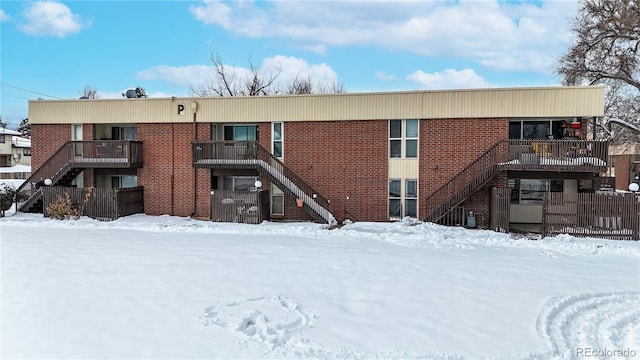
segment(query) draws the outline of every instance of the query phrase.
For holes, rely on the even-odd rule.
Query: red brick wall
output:
[[[388,120],[305,122],[284,123],[284,163],[331,202],[330,209],[340,222],[345,219],[375,221],[387,221],[388,184]],[[143,142],[144,164],[138,171],[138,184],[145,187],[145,212],[153,215],[168,214],[183,216],[210,217],[211,169],[193,169],[191,143],[195,136],[193,123],[180,124],[138,124],[138,139]],[[420,212],[423,216],[425,198],[435,189],[461,170],[499,140],[506,140],[508,135],[508,123],[506,119],[450,119],[446,120],[420,120]],[[40,166],[66,141],[71,140],[71,128],[69,124],[56,125],[32,125],[33,157],[34,168]],[[464,206],[477,212],[488,212],[488,190],[492,186],[506,186],[506,176],[497,178],[480,192],[465,202]],[[294,199],[285,196],[285,214],[287,219],[310,220],[310,216],[297,206]],[[259,142],[267,149],[271,150],[271,123],[260,123],[259,128]],[[211,139],[211,124],[202,123],[198,125],[198,140]],[[83,130],[84,139],[89,140],[94,137],[95,125],[84,125]],[[85,185],[91,186],[94,172],[88,171],[85,175]],[[264,189],[271,189],[267,179],[262,179]]]
[[[425,200],[430,194],[457,174],[477,158],[499,141],[508,139],[508,119],[427,119],[420,122],[420,177],[419,181],[420,191],[419,207],[421,215],[425,215]],[[489,191],[492,186],[506,187],[506,176],[497,176],[494,180],[462,204],[470,210],[489,214]]]
[[[339,221],[348,218],[354,220],[387,221],[387,192],[388,170],[387,152],[388,133],[388,120],[367,121],[303,122],[289,122],[284,124],[284,162],[289,167],[327,199],[331,202],[330,209]],[[287,218],[309,219],[309,216],[296,206],[294,200],[286,198],[285,214]]]
[[[66,142],[71,140],[72,130],[70,124],[31,124],[32,155],[32,171],[34,171],[38,168],[62,146]]]
[[[211,182],[211,169],[196,169],[196,212],[195,217],[210,219],[211,217],[211,198],[210,193],[212,185]],[[199,123],[197,130],[197,140],[207,140],[211,139],[211,129],[212,127],[210,123]],[[191,147],[190,145],[188,150],[190,157],[192,151]],[[191,165],[191,158],[189,162]]]
[[[630,170],[632,155],[613,155],[612,159],[615,170],[615,189],[620,190],[628,190],[629,185],[631,180],[635,174],[631,174]]]
[[[193,125],[189,123],[157,124],[139,124],[137,129],[138,139],[143,142],[144,166],[138,170],[138,184],[145,188],[145,213],[153,215],[167,214],[181,216],[190,216],[194,211],[194,169],[191,163],[191,143],[195,136]]]

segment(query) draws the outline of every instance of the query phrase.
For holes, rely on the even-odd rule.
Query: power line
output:
[[[30,100],[30,99],[25,97],[19,96],[14,95],[2,92],[2,96],[7,96],[21,99]]]
[[[64,99],[59,97],[58,97],[42,93],[27,89],[17,86],[9,84],[5,82],[1,82],[0,85],[9,87],[23,91],[32,93],[48,97],[56,99]]]

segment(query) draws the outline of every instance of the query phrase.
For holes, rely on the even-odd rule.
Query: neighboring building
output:
[[[638,181],[634,178],[640,175],[640,144],[627,144],[625,145],[614,145],[610,146],[611,164],[613,168],[613,176],[615,176],[615,190],[628,190],[630,184]]]
[[[512,188],[510,198],[501,200],[509,209],[511,223],[541,223],[542,196],[547,192],[592,192],[594,180],[607,169],[607,141],[586,141],[586,125],[604,115],[604,87],[504,88],[492,89],[253,97],[167,98],[73,100],[35,100],[29,102],[29,119],[34,147],[32,163],[35,177],[53,177],[54,183],[93,187],[144,187],[144,212],[212,219],[212,193],[223,190],[254,190],[257,179],[269,193],[270,218],[329,222],[347,219],[358,221],[387,221],[409,216],[432,221],[444,221],[461,208],[463,216],[473,211],[481,222],[489,218],[493,200],[492,189]],[[38,209],[34,192],[31,200],[22,205],[22,211]],[[66,169],[58,173],[47,173],[46,167]]]
[[[31,144],[30,139],[22,138],[20,132],[0,127],[0,167],[9,167],[17,165],[31,166]]]

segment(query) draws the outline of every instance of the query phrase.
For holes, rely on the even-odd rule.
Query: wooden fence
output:
[[[261,192],[214,190],[211,195],[212,217],[212,221],[219,222],[229,222],[253,224],[258,224],[269,218],[269,191],[259,191]]]
[[[100,220],[114,220],[120,217],[138,213],[144,213],[144,208],[143,187],[111,189],[112,188],[82,188],[58,186],[44,186],[40,188],[43,194],[43,211],[45,218],[50,216],[48,207],[59,198],[68,194],[75,209],[80,209],[82,213],[81,215]]]
[[[637,194],[629,193],[609,192],[607,193],[546,193],[543,205],[543,216],[542,233],[543,237],[561,234],[569,234],[574,236],[603,238],[625,240],[640,240],[639,234],[640,212],[640,198]]]

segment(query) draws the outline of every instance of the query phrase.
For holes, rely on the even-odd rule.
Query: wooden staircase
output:
[[[35,184],[46,179],[50,179],[53,185],[63,186],[68,185],[84,170],[88,168],[134,168],[142,166],[142,143],[137,141],[104,140],[106,141],[70,141],[65,143],[22,184],[16,191],[16,202],[18,210],[24,212],[42,212],[42,192],[35,188]]]
[[[437,222],[493,178],[501,169],[501,164],[504,163],[507,155],[508,145],[507,141],[499,141],[486,151],[450,180],[441,186],[426,198],[426,214],[425,221],[432,222]]]
[[[258,143],[254,141],[199,141],[193,143],[193,166],[197,168],[249,168],[256,169],[261,175],[266,177],[274,184],[281,189],[293,199],[302,201],[302,208],[317,221],[326,223],[331,227],[337,224],[337,221],[329,209],[329,201],[322,197],[319,192],[314,189],[281,161]]]

